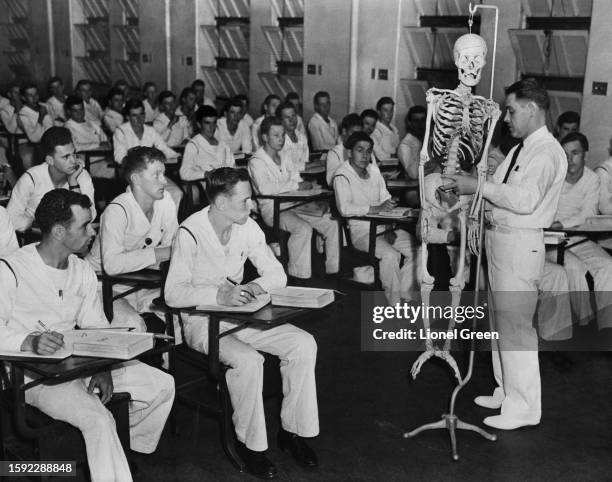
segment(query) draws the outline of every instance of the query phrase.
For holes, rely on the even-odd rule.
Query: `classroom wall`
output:
[[[609,143],[612,136],[612,77],[612,50],[610,46],[612,42],[612,31],[610,27],[610,12],[612,8],[612,0],[594,0],[593,5],[587,62],[585,76],[581,117],[581,131],[588,137],[590,148],[587,163],[590,167],[596,167],[609,157],[608,152]],[[594,82],[608,82],[608,90],[605,96],[592,94],[592,83]]]
[[[270,72],[274,65],[271,52],[262,30],[260,26],[272,24],[272,15],[271,2],[268,0],[250,0],[250,6],[251,10],[250,17],[250,36],[249,45],[250,51],[249,80],[250,114],[255,118],[261,116],[260,109],[263,101],[268,94],[264,86],[258,76],[258,72]]]

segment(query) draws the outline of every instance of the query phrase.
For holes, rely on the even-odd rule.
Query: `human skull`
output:
[[[458,70],[460,83],[468,87],[476,86],[480,81],[482,69],[486,63],[487,46],[483,38],[477,34],[467,33],[458,38],[454,45],[453,53],[455,64]]]

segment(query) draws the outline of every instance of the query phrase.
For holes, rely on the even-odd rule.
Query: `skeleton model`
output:
[[[459,85],[455,90],[429,89],[426,96],[427,104],[427,118],[425,137],[420,155],[419,182],[422,211],[421,226],[422,249],[421,264],[422,281],[421,286],[422,303],[427,308],[435,280],[427,271],[427,244],[431,242],[447,242],[440,239],[439,231],[457,223],[459,227],[460,240],[454,277],[450,279],[450,289],[453,310],[459,305],[461,294],[465,284],[466,245],[469,241],[470,252],[478,254],[480,240],[480,217],[483,187],[487,172],[487,154],[495,125],[500,115],[499,106],[491,100],[471,94],[471,89],[479,83],[487,52],[486,42],[478,35],[470,33],[460,37],[454,44],[454,59],[459,75]],[[430,143],[432,156],[436,159],[445,159],[443,174],[459,174],[460,170],[471,171],[473,166],[477,165],[478,181],[477,190],[470,202],[469,196],[452,196],[440,189],[443,183],[440,174],[431,174],[425,178],[424,166],[430,159]],[[437,348],[429,338],[426,342],[426,350],[414,363],[411,372],[415,379],[425,361],[435,355],[449,363],[460,383],[461,377],[457,364],[449,352],[450,338],[445,341],[443,348]],[[423,318],[424,328],[429,329],[428,309],[424,309]],[[447,331],[453,330],[455,321],[451,318]]]

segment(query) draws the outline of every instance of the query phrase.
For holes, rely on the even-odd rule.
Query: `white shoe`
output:
[[[540,422],[540,417],[526,416],[495,415],[485,418],[483,422],[486,425],[490,427],[502,430],[514,430],[522,427],[537,426]]]
[[[494,396],[478,396],[474,399],[474,403],[479,406],[490,409],[500,409],[503,401]]]

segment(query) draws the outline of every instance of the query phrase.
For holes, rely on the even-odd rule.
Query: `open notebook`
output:
[[[154,347],[154,338],[152,333],[135,333],[123,331],[85,329],[87,330],[72,330],[64,332],[64,347],[50,355],[39,355],[33,352],[25,351],[0,351],[0,356],[13,357],[34,357],[43,359],[63,359],[72,355],[90,357],[125,359],[130,359]]]

